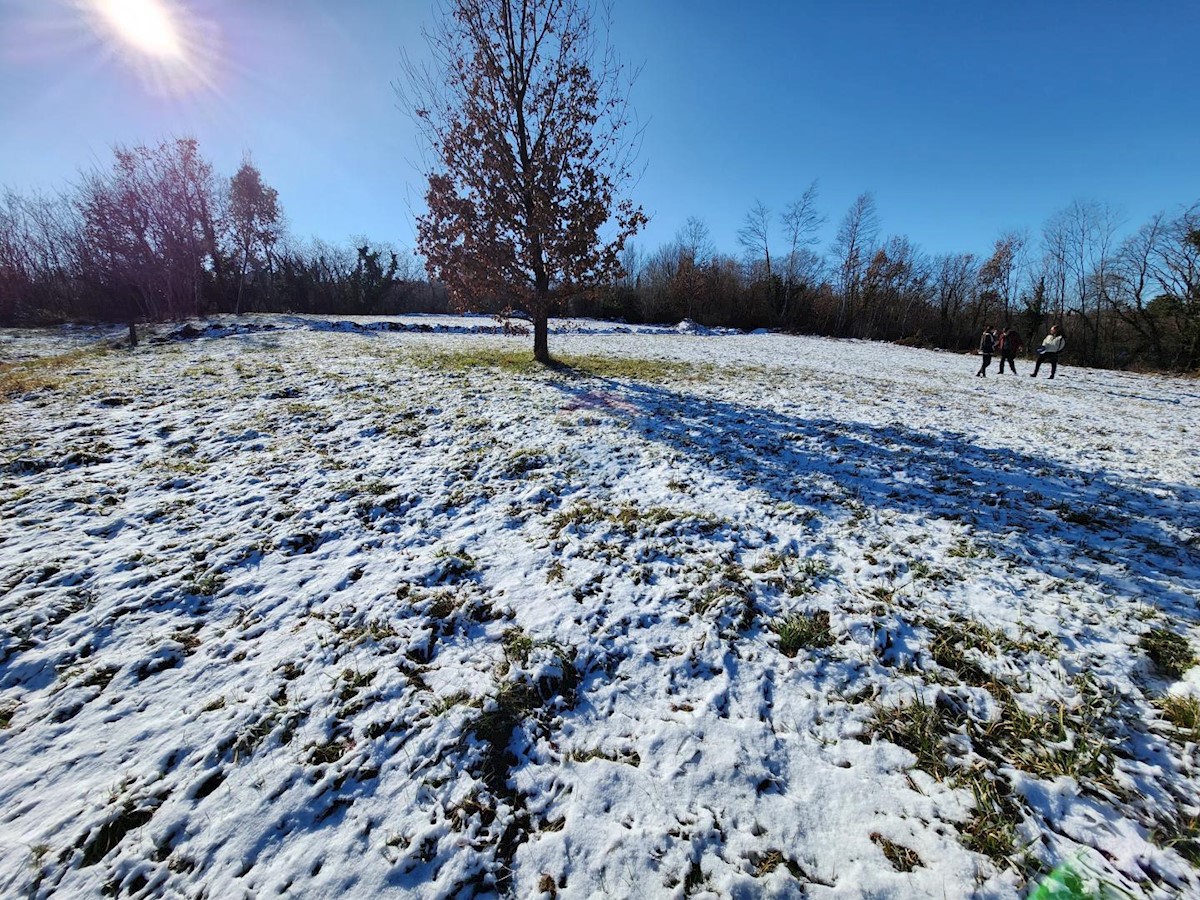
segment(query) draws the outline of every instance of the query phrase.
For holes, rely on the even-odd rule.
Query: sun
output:
[[[229,68],[228,60],[223,56],[222,28],[212,16],[198,13],[196,0],[56,0],[73,5],[93,37],[103,60],[116,62],[139,79],[149,94],[160,98],[220,92],[218,80]]]
[[[166,60],[181,58],[184,54],[183,45],[174,20],[170,12],[161,0],[93,0],[94,7],[109,27],[127,44],[150,56]]]

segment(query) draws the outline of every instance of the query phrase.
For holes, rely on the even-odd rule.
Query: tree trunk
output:
[[[551,360],[548,348],[548,311],[544,309],[539,309],[535,312],[534,325],[534,356],[536,361],[547,365]]]
[[[128,325],[129,331],[129,344],[130,348],[135,348],[138,344],[138,339],[136,329],[136,324],[131,320]]]
[[[238,287],[235,305],[235,315],[241,315],[241,303],[242,299],[245,275],[248,267],[248,254],[249,250],[247,247],[244,251],[243,261],[239,278]]]

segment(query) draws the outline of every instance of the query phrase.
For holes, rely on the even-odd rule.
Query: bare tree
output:
[[[33,322],[61,321],[75,311],[79,300],[75,275],[79,237],[79,219],[67,197],[38,194],[24,197],[8,189],[0,197],[0,322],[12,324],[18,321]]]
[[[683,252],[689,256],[693,264],[700,266],[709,262],[716,254],[716,249],[712,239],[710,230],[706,222],[700,217],[693,215],[688,217],[684,225],[676,234],[676,241]]]
[[[937,346],[949,348],[957,345],[955,326],[960,319],[961,313],[974,291],[977,278],[977,271],[973,255],[969,253],[952,253],[939,256],[933,263],[933,296],[937,314],[938,328]]]
[[[1157,318],[1169,321],[1178,348],[1175,353],[1172,367],[1187,371],[1200,367],[1200,202],[1183,210],[1180,215],[1166,223],[1160,240],[1156,242],[1152,259],[1152,269],[1161,292],[1153,303],[1157,308]]]
[[[872,255],[872,248],[878,232],[878,218],[873,195],[867,191],[857,197],[839,227],[832,249],[837,281],[835,287],[839,295],[839,305],[835,333],[844,337],[851,328],[861,293],[862,281],[869,261]]]
[[[738,230],[737,235],[738,242],[746,253],[752,267],[762,259],[765,264],[766,281],[770,285],[772,278],[772,271],[770,249],[770,225],[771,217],[769,209],[760,201],[756,200],[755,204],[745,216],[743,227]]]
[[[993,252],[981,265],[979,273],[979,280],[981,287],[997,300],[1000,306],[999,314],[1000,324],[1007,325],[1010,321],[1013,305],[1016,299],[1018,278],[1022,251],[1025,245],[1025,238],[1019,233],[1010,231],[1003,234],[995,241]]]
[[[240,314],[246,276],[252,260],[268,265],[272,249],[279,237],[280,215],[277,191],[263,183],[259,170],[246,158],[235,175],[231,178],[229,188],[229,214],[231,235],[237,251],[242,256],[235,305],[235,314]]]
[[[571,293],[617,278],[624,243],[648,221],[641,207],[617,196],[632,180],[637,135],[631,135],[627,73],[615,57],[590,0],[444,0],[436,25],[425,33],[434,61],[426,66],[405,58],[405,83],[396,89],[421,130],[433,163],[427,166],[427,212],[417,219],[417,244],[432,276],[445,283],[452,298],[462,308],[500,297],[528,306],[534,320],[534,358],[548,363],[548,318]]]
[[[1106,295],[1111,283],[1116,231],[1120,223],[1120,215],[1110,205],[1094,201],[1076,201],[1051,216],[1044,230],[1044,240],[1049,258],[1055,304],[1060,317],[1068,313],[1085,330],[1085,339],[1077,342],[1089,362],[1099,362],[1103,314],[1108,304]]]
[[[165,141],[155,146],[115,147],[112,170],[86,172],[76,198],[83,222],[83,269],[116,307],[110,311],[129,323],[131,344],[136,344],[136,322],[140,319],[160,320],[194,314],[203,306],[206,283],[212,278],[221,282],[222,257],[218,243],[215,190],[211,165],[201,157],[194,138]]]
[[[780,317],[785,323],[792,320],[792,307],[799,287],[802,272],[811,271],[815,257],[810,248],[818,242],[818,232],[827,218],[816,209],[817,183],[814,179],[800,199],[788,204],[781,218],[788,250],[784,278],[784,294]]]

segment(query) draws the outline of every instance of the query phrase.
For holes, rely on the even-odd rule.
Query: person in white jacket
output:
[[[1036,378],[1043,362],[1048,362],[1050,366],[1050,374],[1049,378],[1053,379],[1056,373],[1059,355],[1065,347],[1065,340],[1058,325],[1054,325],[1038,349],[1036,362],[1031,376]]]

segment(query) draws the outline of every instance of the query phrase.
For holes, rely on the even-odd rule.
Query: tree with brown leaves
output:
[[[590,0],[445,0],[437,25],[426,33],[433,60],[423,65],[404,59],[405,84],[396,87],[403,105],[415,119],[429,150],[427,212],[417,218],[417,251],[424,256],[431,277],[443,283],[460,310],[492,304],[526,308],[534,322],[534,358],[548,363],[548,319],[572,295],[619,278],[624,243],[648,221],[641,207],[618,195],[631,183],[638,137],[632,130],[627,73],[608,46]]]

